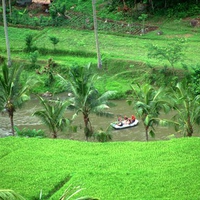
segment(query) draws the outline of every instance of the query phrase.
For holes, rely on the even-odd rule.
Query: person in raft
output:
[[[118,124],[117,125],[119,126],[123,126],[122,118],[120,117],[118,117]]]
[[[134,122],[136,118],[134,117],[136,116],[132,115],[131,120],[132,124]]]
[[[128,121],[128,118],[125,114],[124,119],[124,121]]]

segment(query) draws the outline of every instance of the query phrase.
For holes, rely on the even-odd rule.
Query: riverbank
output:
[[[11,136],[13,134],[11,132],[5,129],[1,128],[0,129],[0,138],[5,137]]]

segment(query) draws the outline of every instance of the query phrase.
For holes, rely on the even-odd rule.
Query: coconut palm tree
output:
[[[52,133],[52,137],[57,139],[57,135],[59,131],[63,131],[67,129],[66,128],[70,126],[70,120],[65,118],[63,116],[66,109],[69,105],[69,102],[65,101],[66,102],[63,102],[59,100],[46,100],[40,97],[39,98],[41,103],[44,110],[40,110],[33,113],[33,115],[39,117],[44,124],[48,127],[50,132]]]
[[[97,66],[100,70],[102,67],[102,63],[100,51],[99,45],[98,34],[97,18],[96,15],[96,0],[92,0],[93,16],[94,30],[95,38],[96,46],[97,54],[97,58],[98,62]]]
[[[147,142],[149,140],[148,135],[149,137],[149,133],[153,138],[155,134],[155,130],[154,126],[159,124],[160,121],[159,116],[161,111],[168,112],[170,111],[171,106],[170,102],[168,102],[164,99],[167,99],[163,88],[158,89],[160,90],[155,90],[151,85],[147,84],[142,85],[136,84],[131,86],[132,88],[133,94],[132,98],[127,101],[129,105],[133,103],[138,116],[139,116],[142,121],[144,125],[146,138]]]
[[[6,42],[7,54],[8,59],[7,63],[8,67],[10,67],[12,63],[11,62],[10,46],[8,34],[8,30],[6,16],[6,7],[5,0],[2,0],[3,15],[4,29]]]
[[[14,137],[14,120],[13,122],[14,113],[18,107],[19,109],[23,104],[23,103],[29,99],[29,95],[28,93],[31,87],[35,85],[36,81],[29,78],[29,79],[26,83],[22,85],[20,81],[22,70],[22,66],[14,66],[11,68],[9,68],[5,65],[3,65],[2,70],[2,75],[0,75],[0,108],[1,110],[5,110],[8,114],[10,119],[12,133]]]
[[[195,95],[192,89],[189,84],[185,81],[182,82],[177,84],[175,89],[174,92],[174,97],[177,105],[175,108],[177,112],[177,113],[173,118],[175,130],[182,133],[185,136],[191,137],[194,131],[194,125],[196,124],[200,125],[200,95]]]
[[[75,116],[79,113],[81,112],[83,114],[83,118],[85,127],[84,131],[86,139],[86,140],[93,135],[93,131],[90,119],[89,120],[89,115],[92,113],[98,114],[96,115],[101,116],[113,117],[113,114],[105,110],[108,107],[113,105],[112,103],[107,100],[116,92],[112,91],[108,91],[103,94],[99,94],[98,90],[95,88],[94,84],[97,79],[98,79],[97,74],[93,74],[90,67],[90,63],[87,67],[82,66],[78,66],[72,67],[69,70],[69,74],[66,80],[62,79],[67,83],[68,83],[68,89],[72,92],[73,96],[69,100],[71,103],[71,108],[75,109],[76,113],[75,112]]]

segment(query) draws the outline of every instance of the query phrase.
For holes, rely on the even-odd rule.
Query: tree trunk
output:
[[[148,128],[150,127],[146,126],[145,127],[146,140],[148,143]]]
[[[102,64],[100,52],[98,37],[98,29],[97,25],[96,10],[96,0],[92,0],[93,14],[93,16],[94,29],[95,37],[96,46],[97,54],[97,58],[98,62],[97,66],[100,70],[102,68]]]
[[[88,141],[89,135],[88,120],[89,122],[88,115],[87,114],[83,114],[84,122],[85,125],[84,132],[86,139],[86,141]]]
[[[13,113],[11,114],[9,114],[11,126],[12,135],[15,136],[14,129],[14,124],[13,117]]]
[[[83,114],[85,127],[84,130],[85,135],[86,139],[87,142],[90,136],[91,137],[93,133],[92,127],[89,119],[88,112],[87,114]]]
[[[7,54],[8,59],[7,64],[9,68],[11,66],[11,62],[10,47],[8,35],[7,21],[6,18],[6,7],[5,0],[2,0],[3,14],[4,28],[6,42]]]
[[[188,116],[188,121],[187,122],[188,126],[187,131],[187,135],[188,137],[192,137],[193,131],[193,127],[190,120],[190,116]]]
[[[12,11],[11,0],[9,0],[9,7],[10,17],[11,19]]]
[[[149,0],[149,1],[151,5],[152,10],[154,11],[154,9],[153,0]]]
[[[52,135],[54,140],[55,139],[57,138],[57,133],[54,131]]]

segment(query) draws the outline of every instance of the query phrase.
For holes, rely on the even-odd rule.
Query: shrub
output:
[[[96,141],[103,142],[107,142],[112,140],[112,135],[109,130],[108,128],[105,132],[103,129],[101,129],[94,134],[94,138],[98,140]]]
[[[27,35],[25,39],[25,43],[26,47],[25,48],[25,52],[30,52],[36,50],[37,48],[33,46],[33,41],[34,43],[33,38],[33,36],[31,35]]]
[[[31,63],[31,68],[37,68],[40,67],[36,65],[38,64],[36,64],[38,59],[39,53],[37,50],[33,52],[30,52],[29,58]]]
[[[0,55],[0,64],[4,63],[5,59],[5,57]]]
[[[21,130],[18,128],[16,127],[14,128],[17,133],[18,136],[23,137],[37,137],[42,138],[46,137],[46,136],[43,130],[39,129],[40,130],[32,129],[24,128]]]
[[[56,44],[58,44],[59,40],[57,37],[53,36],[49,37],[49,38],[54,47],[54,51],[56,48]]]

